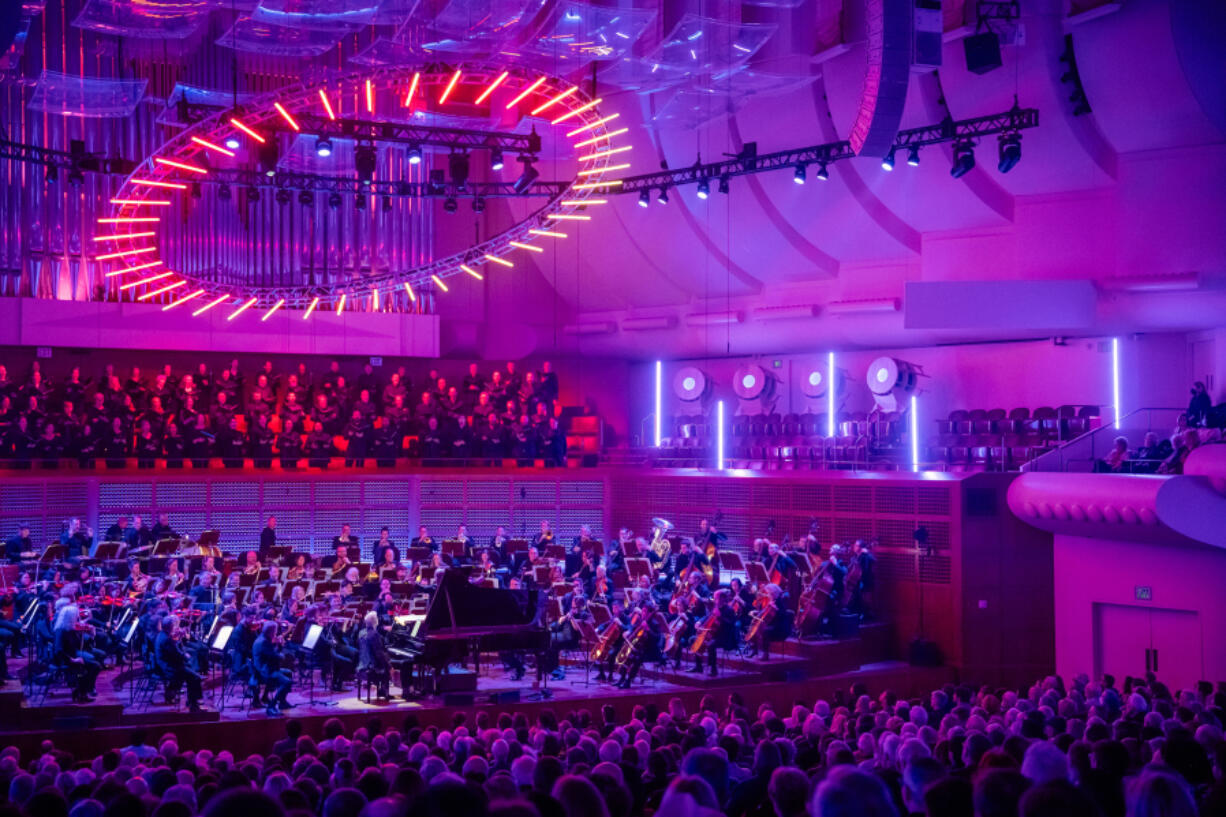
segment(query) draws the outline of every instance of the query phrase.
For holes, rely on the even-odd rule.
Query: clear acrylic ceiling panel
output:
[[[723,72],[712,76],[708,86],[716,93],[722,91],[738,94],[761,96],[772,96],[786,94],[811,85],[818,77],[813,74],[798,75],[759,71],[743,68],[728,72]]]
[[[16,34],[12,43],[7,51],[0,55],[0,73],[6,73],[15,70],[19,65],[24,52],[32,20],[24,17],[19,23]]]
[[[131,0],[88,0],[72,24],[76,27],[101,33],[139,38],[162,39],[182,39],[192,35],[205,18],[209,7],[201,0],[194,2],[179,0],[172,2],[135,2]]]
[[[652,93],[673,87],[687,80],[689,75],[686,71],[639,58],[627,56],[604,64],[600,68],[599,77],[602,82],[610,83],[624,89],[641,93]]]
[[[421,0],[381,0],[373,22],[377,25],[390,25],[399,26],[411,18],[420,5]]]
[[[217,108],[227,108],[235,105],[235,93],[229,89],[211,89],[177,83],[174,87],[164,110],[159,116],[157,121],[161,124],[183,127],[193,123],[181,120],[177,106],[180,99],[185,99],[189,103],[196,105],[204,105]],[[255,95],[248,93],[238,93],[237,103],[242,104],[252,99]]]
[[[379,37],[367,47],[349,59],[350,64],[378,67],[383,66],[413,64],[421,61],[424,54],[422,50],[404,43],[385,37]]]
[[[574,1],[558,4],[537,37],[520,48],[524,52],[545,57],[569,68],[596,60],[610,60],[625,56],[658,14],[654,9],[624,9],[592,6]]]
[[[28,106],[29,110],[69,116],[88,118],[123,117],[132,115],[145,93],[148,80],[121,80],[74,76],[44,70],[37,83],[35,92]]]
[[[290,27],[327,31],[342,30],[352,32],[373,22],[379,7],[379,0],[261,0],[251,16],[254,21]]]
[[[650,62],[677,68],[690,72],[712,72],[727,71],[742,65],[766,43],[774,33],[778,26],[728,22],[687,13],[646,59]]]
[[[664,91],[654,97],[650,124],[657,129],[666,128],[692,128],[704,125],[736,113],[746,102],[751,94],[744,91],[732,91],[726,87],[715,88],[695,83]]]
[[[273,56],[289,56],[306,57],[322,55],[333,48],[348,31],[320,31],[269,24],[256,21],[249,17],[242,17],[236,21],[232,27],[215,42],[219,45],[241,51],[253,52]]]
[[[503,39],[508,36],[523,22],[530,18],[544,4],[542,0],[451,0],[441,12],[432,19],[424,20],[433,31],[448,35],[456,39],[481,38]]]

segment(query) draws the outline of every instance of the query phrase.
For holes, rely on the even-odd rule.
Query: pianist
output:
[[[367,682],[375,685],[377,698],[390,700],[390,683],[391,661],[383,636],[379,629],[379,615],[373,610],[367,613],[363,621],[363,629],[358,639],[358,658],[357,671],[360,675],[364,675]]]

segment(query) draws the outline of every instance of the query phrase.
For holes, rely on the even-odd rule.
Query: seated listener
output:
[[[1126,437],[1118,436],[1114,439],[1112,448],[1105,457],[1095,462],[1095,472],[1119,473],[1128,471],[1128,441]]]
[[[296,468],[299,460],[302,455],[302,440],[298,430],[298,426],[292,421],[287,421],[282,424],[284,428],[277,438],[277,448],[282,468]]]

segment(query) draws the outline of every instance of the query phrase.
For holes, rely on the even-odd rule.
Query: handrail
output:
[[[1109,448],[1099,452],[1097,442],[1100,435],[1118,436],[1131,432],[1147,433],[1157,430],[1154,414],[1159,412],[1170,413],[1169,428],[1173,428],[1177,417],[1185,411],[1181,408],[1157,407],[1143,407],[1134,410],[1123,416],[1118,423],[1111,421],[1087,431],[1022,465],[1022,472],[1058,471],[1065,472],[1074,463],[1092,463],[1106,454]],[[1147,419],[1141,428],[1129,422],[1143,416]],[[1140,441],[1130,441],[1130,446],[1139,445]]]

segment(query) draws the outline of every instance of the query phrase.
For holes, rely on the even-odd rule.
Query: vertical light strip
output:
[[[319,89],[319,96],[326,112],[330,120],[335,120],[336,118],[334,110],[324,89]]]
[[[336,313],[339,317],[343,313],[346,303],[347,298],[347,294],[342,293],[336,308]]]
[[[1121,424],[1120,378],[1119,353],[1119,338],[1112,338],[1112,377],[1114,424],[1115,429],[1119,431]]]
[[[720,400],[717,404],[717,460],[716,464],[717,470],[721,471],[725,469],[725,441],[724,418],[724,401]]]
[[[416,302],[417,298],[415,293],[410,283],[411,282],[404,282],[404,287],[409,297],[411,302]]]
[[[910,437],[911,459],[911,468],[912,472],[919,472],[919,450],[917,396],[912,395],[910,399]]]
[[[661,417],[662,407],[662,361],[656,361],[655,366],[654,407],[654,445],[657,449],[661,446],[662,438],[662,421]]]
[[[418,88],[420,80],[420,72],[414,73],[414,75],[404,101],[404,106],[409,106]]]
[[[832,350],[828,355],[827,380],[827,411],[828,415],[827,424],[827,437],[832,438],[835,436],[836,383],[835,370],[835,354]]]
[[[372,82],[368,77],[365,82],[365,96],[366,106],[368,113],[374,113],[374,98]]]
[[[480,105],[509,75],[509,71],[503,71],[478,97],[475,101],[475,105]]]
[[[317,307],[320,301],[320,296],[315,296],[303,316],[303,320],[308,320]]]
[[[455,87],[461,77],[461,70],[457,69],[452,76],[448,84],[439,99],[439,104],[445,104]]]

